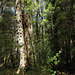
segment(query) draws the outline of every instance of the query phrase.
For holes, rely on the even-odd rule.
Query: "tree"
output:
[[[16,39],[18,46],[18,48],[20,52],[20,68],[24,68],[25,66],[26,61],[24,60],[25,58],[24,59],[25,54],[24,45],[24,36],[23,31],[22,20],[22,16],[21,5],[21,1],[20,0],[16,0]]]

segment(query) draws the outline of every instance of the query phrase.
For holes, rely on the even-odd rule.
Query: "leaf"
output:
[[[56,61],[53,63],[56,65],[59,63]]]
[[[62,51],[59,51],[60,54]]]
[[[59,55],[59,53],[56,53],[57,58]]]
[[[20,0],[23,2],[24,2],[24,0]]]
[[[54,74],[56,74],[56,71],[54,71]]]

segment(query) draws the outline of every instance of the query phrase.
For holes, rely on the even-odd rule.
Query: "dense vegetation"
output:
[[[0,56],[0,75],[73,75],[71,74],[75,75],[75,46],[74,48],[75,44],[75,1],[73,0],[10,0],[0,0]]]

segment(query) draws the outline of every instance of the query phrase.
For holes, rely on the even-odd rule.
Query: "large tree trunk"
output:
[[[21,1],[20,0],[16,0],[16,36],[17,40],[16,38],[17,42],[17,43],[19,47],[18,46],[20,53],[20,68],[23,68],[25,66],[24,53],[25,55],[24,46],[24,42],[23,29],[22,22],[22,18],[21,13],[22,15],[21,6]]]

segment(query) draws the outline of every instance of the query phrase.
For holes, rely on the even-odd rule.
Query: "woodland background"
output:
[[[75,0],[0,0],[0,75],[75,75]]]

